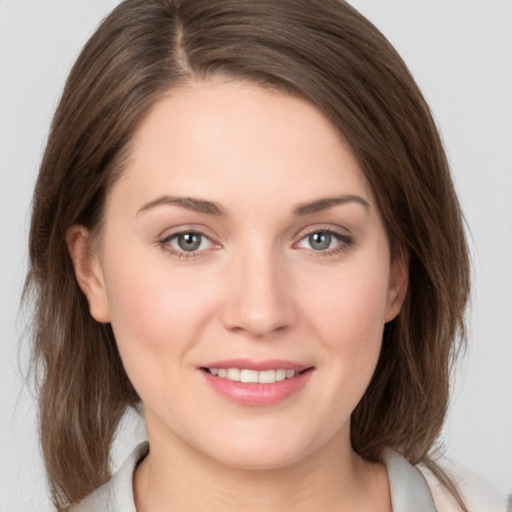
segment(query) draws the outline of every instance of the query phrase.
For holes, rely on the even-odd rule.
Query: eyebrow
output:
[[[138,210],[137,215],[162,205],[176,205],[189,210],[210,215],[221,216],[225,215],[223,208],[217,203],[210,201],[189,197],[168,196],[162,196],[145,204]]]
[[[146,203],[138,210],[137,215],[162,205],[176,205],[189,210],[210,215],[219,216],[224,216],[226,211],[217,203],[210,201],[191,197],[171,196],[165,195]],[[359,196],[355,195],[341,195],[341,196],[322,198],[311,202],[299,204],[293,211],[294,216],[304,216],[324,211],[335,206],[353,202],[360,204],[369,210],[370,205],[366,200]]]
[[[368,211],[370,208],[370,204],[360,196],[348,194],[350,195],[344,195],[319,199],[311,202],[298,205],[293,212],[295,216],[304,216],[324,211],[335,206],[353,202],[363,205]]]

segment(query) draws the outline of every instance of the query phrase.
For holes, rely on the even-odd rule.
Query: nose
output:
[[[249,337],[262,339],[270,336],[278,332],[283,332],[291,328],[296,320],[296,313],[291,289],[285,262],[278,259],[271,249],[265,250],[260,249],[258,253],[254,252],[236,255],[230,263],[230,267],[224,288],[225,294],[222,310],[222,322],[228,330],[244,334]]]

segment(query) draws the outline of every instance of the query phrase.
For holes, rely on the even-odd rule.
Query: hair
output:
[[[34,194],[29,244],[30,266],[24,293],[34,300],[33,362],[38,382],[41,444],[53,502],[60,511],[80,501],[110,477],[109,454],[116,428],[126,409],[141,403],[123,368],[110,325],[97,323],[90,315],[87,300],[77,284],[64,236],[71,225],[80,224],[91,230],[100,230],[106,194],[122,173],[134,133],[151,106],[168,91],[194,81],[205,81],[217,77],[245,81],[306,99],[331,121],[355,154],[380,210],[394,256],[408,258],[409,288],[399,317],[385,325],[381,354],[373,378],[351,419],[351,442],[356,452],[369,461],[378,461],[387,446],[397,449],[412,463],[426,462],[449,487],[451,483],[428,457],[441,431],[447,407],[452,363],[465,338],[464,311],[469,291],[469,263],[463,220],[442,143],[430,111],[408,69],[386,38],[366,19],[343,0],[126,0],[116,7],[87,42],[70,73],[53,120]]]

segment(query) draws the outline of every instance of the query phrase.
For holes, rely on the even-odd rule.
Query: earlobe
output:
[[[89,230],[83,226],[79,225],[73,225],[66,231],[66,241],[69,253],[71,257],[76,277],[78,284],[88,300],[91,315],[97,322],[106,323],[110,321],[110,315],[103,274],[97,251],[92,242]]]
[[[387,308],[385,319],[385,323],[392,321],[399,314],[407,292],[409,276],[409,266],[408,257],[405,253],[401,252],[392,259],[388,291]]]

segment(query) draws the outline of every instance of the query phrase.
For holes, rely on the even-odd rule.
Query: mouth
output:
[[[231,367],[233,368],[214,368],[203,367],[200,369],[214,376],[223,379],[225,379],[236,382],[247,383],[272,384],[296,377],[313,368],[307,368],[302,370],[288,369],[283,368],[263,370],[258,371],[253,369],[241,368]]]
[[[198,368],[204,377],[207,384],[216,392],[225,398],[239,405],[248,406],[265,406],[279,403],[290,397],[298,394],[307,384],[314,372],[315,367],[283,360],[275,360],[257,361],[249,359],[234,359],[227,361],[213,362]]]

